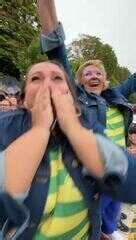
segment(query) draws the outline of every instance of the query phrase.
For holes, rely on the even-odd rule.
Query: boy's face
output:
[[[133,134],[129,134],[129,139],[132,144],[136,146],[136,133],[131,133]]]

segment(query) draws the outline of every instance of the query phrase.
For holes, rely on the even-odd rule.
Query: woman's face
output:
[[[104,86],[106,81],[106,77],[102,70],[97,67],[93,65],[92,65],[85,67],[83,71],[82,78],[82,83],[84,86],[85,90],[89,93],[94,93],[98,95],[100,95],[104,88]]]
[[[56,88],[63,93],[66,93],[69,89],[68,85],[67,84],[65,75],[63,71],[60,67],[53,63],[46,62],[42,62],[42,63],[35,64],[30,70],[27,75],[27,79],[25,91],[25,102],[28,109],[31,109],[33,106],[36,95],[38,91],[41,86],[44,87],[51,89],[56,89]]]

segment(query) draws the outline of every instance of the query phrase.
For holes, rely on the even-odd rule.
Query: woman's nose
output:
[[[48,78],[46,77],[43,82],[43,87],[50,87],[51,85],[51,80],[48,76]]]

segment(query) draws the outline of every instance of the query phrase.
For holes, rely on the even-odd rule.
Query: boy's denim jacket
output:
[[[42,33],[40,39],[41,43],[41,47],[42,53],[46,53],[50,60],[55,59],[59,61],[64,67],[68,75],[73,86],[76,90],[78,99],[81,105],[86,105],[86,112],[84,116],[88,115],[87,116],[89,123],[90,128],[95,132],[103,134],[106,126],[106,112],[107,106],[116,106],[122,113],[124,117],[125,129],[125,136],[127,142],[127,138],[128,130],[129,126],[132,121],[132,111],[130,106],[127,101],[127,99],[132,93],[136,92],[136,73],[132,74],[129,78],[116,87],[112,88],[109,88],[102,92],[101,96],[91,93],[92,94],[87,93],[81,85],[76,85],[69,61],[68,60],[67,52],[64,44],[65,36],[63,28],[61,23],[59,23],[57,28],[51,33],[47,37]],[[89,119],[88,117],[89,114]]]

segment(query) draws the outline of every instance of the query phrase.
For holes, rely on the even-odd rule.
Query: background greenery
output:
[[[7,57],[11,58],[12,60],[20,70],[23,76],[26,69],[30,64],[46,58],[46,56],[41,55],[40,50],[39,39],[39,35],[40,25],[39,27],[36,11],[36,2],[29,0],[0,0],[0,56]],[[68,46],[68,52],[69,58],[71,62],[74,74],[78,68],[80,64],[89,59],[98,59],[102,60],[105,66],[107,73],[108,78],[110,81],[111,85],[115,85],[128,78],[131,73],[127,67],[121,66],[119,65],[117,57],[112,47],[108,44],[103,43],[100,39],[94,36],[86,35],[82,34]],[[136,94],[131,95],[131,102],[136,102]]]

